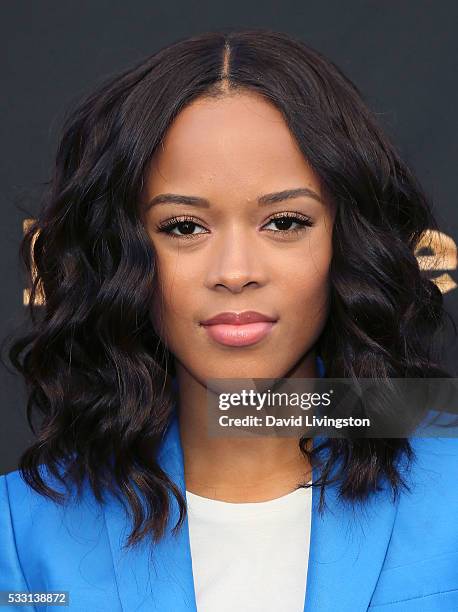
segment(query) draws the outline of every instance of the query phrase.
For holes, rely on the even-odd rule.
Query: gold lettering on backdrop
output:
[[[439,231],[427,230],[423,235],[420,240],[415,253],[421,269],[429,273],[431,279],[444,294],[457,288],[457,284],[448,271],[456,271],[458,264],[457,245],[451,236]],[[440,272],[440,274],[434,277],[432,273]],[[425,250],[428,254],[423,254]]]
[[[44,300],[43,293],[40,286],[38,284],[35,300],[36,305],[44,305]],[[35,280],[37,272],[36,268],[33,264],[33,247],[37,238],[37,234],[35,234],[32,241],[31,245],[32,271],[32,279]],[[31,289],[30,287],[23,290],[23,303],[26,307],[28,305],[30,300]],[[24,219],[23,222],[23,234],[27,231],[34,221],[34,219]]]
[[[421,270],[430,273],[431,280],[438,286],[442,293],[446,293],[456,289],[458,285],[449,273],[451,271],[456,271],[458,267],[458,253],[456,243],[451,236],[439,231],[427,230],[420,240],[415,253]],[[30,287],[23,290],[23,304],[28,306],[30,298]],[[40,287],[37,288],[36,304],[44,304],[43,294]],[[23,222],[23,230],[25,233],[34,220],[32,219],[25,219]],[[36,278],[36,269],[32,264],[32,278]],[[32,243],[32,250],[36,237],[35,236]],[[436,277],[431,273],[439,273]]]

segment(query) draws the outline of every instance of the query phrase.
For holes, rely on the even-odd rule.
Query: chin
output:
[[[223,365],[217,369],[217,367],[213,368],[209,372],[207,368],[206,378],[244,379],[251,378],[277,378],[282,376],[286,369],[278,368],[270,366],[266,368],[266,364],[262,364],[252,366],[248,365],[233,366]]]

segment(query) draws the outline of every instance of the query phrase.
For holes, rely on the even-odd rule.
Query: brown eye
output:
[[[191,218],[173,218],[164,223],[159,226],[159,231],[167,234],[174,238],[192,238],[206,232],[202,232],[194,233],[195,228],[198,227],[205,229]],[[176,233],[175,230],[179,230]]]
[[[308,227],[314,226],[310,218],[306,217],[299,216],[295,214],[284,214],[279,216],[274,217],[265,225],[275,224],[278,230],[267,230],[269,231],[273,231],[278,233],[295,232],[304,230]],[[299,227],[291,227],[295,222]]]

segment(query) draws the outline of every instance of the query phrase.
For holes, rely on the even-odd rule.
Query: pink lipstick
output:
[[[269,334],[277,319],[273,317],[254,311],[246,311],[241,313],[229,312],[224,312],[201,322],[212,339],[221,344],[229,346],[247,346],[258,342]]]

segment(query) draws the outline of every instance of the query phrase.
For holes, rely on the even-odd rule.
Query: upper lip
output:
[[[232,312],[222,312],[200,323],[203,325],[225,324],[240,325],[262,321],[275,322],[277,318],[254,311],[245,311],[240,313]]]

